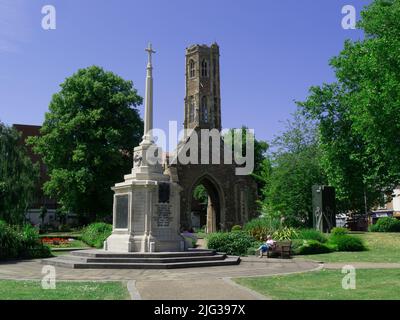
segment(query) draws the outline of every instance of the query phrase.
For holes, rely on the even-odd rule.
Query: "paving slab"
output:
[[[345,263],[324,263],[323,266],[326,269],[341,269],[345,266],[349,266],[348,265],[352,266],[357,269],[396,269],[400,268],[400,263],[384,263],[364,262],[347,262]]]
[[[141,280],[136,282],[136,288],[140,294],[141,298],[144,300],[208,300],[250,300],[261,299],[258,295],[252,293],[240,287],[235,287],[222,279],[194,279],[190,280],[176,280],[154,281],[149,281]]]
[[[319,263],[298,259],[269,259],[267,258],[259,259],[255,257],[244,257],[239,265],[206,267],[199,267],[183,269],[167,269],[163,270],[139,269],[126,270],[114,269],[107,270],[101,269],[71,269],[60,267],[56,267],[56,278],[62,280],[87,280],[89,279],[108,280],[180,280],[213,279],[227,277],[241,277],[270,275],[311,270],[317,267]],[[33,260],[25,260],[0,262],[0,279],[43,279],[41,259],[35,259]]]
[[[67,280],[74,281],[123,281],[128,284],[132,299],[145,299],[158,300],[169,299],[184,300],[188,299],[199,300],[250,300],[267,298],[249,289],[240,286],[232,282],[230,278],[243,277],[264,276],[311,271],[321,267],[318,263],[301,259],[274,259],[251,257],[244,257],[239,265],[207,267],[199,267],[183,269],[164,269],[160,270],[150,269],[74,269],[59,267],[55,267],[56,273],[56,280],[63,281]],[[0,262],[0,279],[27,280],[39,279],[43,278],[41,259]]]

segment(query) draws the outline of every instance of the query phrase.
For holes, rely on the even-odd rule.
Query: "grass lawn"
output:
[[[129,299],[129,294],[127,290],[126,285],[121,282],[56,282],[56,289],[42,289],[40,281],[26,281],[0,280],[0,300],[125,300]]]
[[[66,251],[53,251],[51,252],[53,256],[57,256],[68,255],[72,252],[70,251],[64,250]]]
[[[378,233],[366,232],[364,233],[356,233],[351,235],[364,239],[366,244],[369,249],[368,251],[360,252],[338,252],[323,254],[297,256],[303,258],[325,262],[393,262],[400,263],[400,233]]]
[[[69,232],[51,232],[43,234],[40,234],[40,237],[62,237],[77,238],[81,237],[82,231],[71,231]]]
[[[345,275],[341,273],[341,270],[324,270],[306,273],[280,276],[249,278],[242,278],[234,279],[237,283],[250,288],[273,299],[286,300],[378,300],[382,299],[395,300],[400,299],[400,269],[361,269],[356,271],[356,289],[352,290],[346,290],[342,288],[342,280]]]

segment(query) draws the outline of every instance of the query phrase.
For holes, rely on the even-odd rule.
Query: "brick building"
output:
[[[378,219],[382,217],[396,217],[394,218],[400,219],[400,186],[393,190],[393,192],[389,198],[387,195],[384,195],[384,204],[378,207],[374,208],[371,212],[369,216],[369,224],[375,224]]]
[[[40,176],[39,177],[39,182],[36,189],[35,199],[26,213],[26,218],[32,223],[36,225],[42,223],[40,216],[43,207],[47,208],[47,214],[43,223],[54,226],[58,226],[59,222],[56,216],[57,203],[56,200],[52,199],[45,195],[42,188],[45,182],[49,180],[47,169],[40,156],[34,153],[31,147],[26,144],[26,139],[31,136],[40,136],[40,126],[19,124],[14,124],[13,127],[14,128],[21,133],[20,143],[25,145],[27,150],[28,155],[33,163],[39,163]],[[69,214],[67,218],[68,223],[75,221],[75,214]]]

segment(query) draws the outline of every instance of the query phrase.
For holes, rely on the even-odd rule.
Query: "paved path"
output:
[[[56,274],[57,280],[68,280],[127,281],[132,297],[144,299],[174,299],[178,300],[187,299],[226,299],[241,300],[266,298],[250,290],[232,283],[230,279],[236,277],[265,276],[297,272],[302,272],[314,270],[319,267],[319,263],[298,259],[285,260],[250,257],[245,257],[239,265],[181,269],[145,270],[128,270],[96,269],[90,270],[56,267]],[[15,279],[19,280],[42,279],[42,265],[39,260],[4,262],[0,263],[0,279]]]
[[[340,269],[344,266],[350,265],[357,269],[396,269],[400,268],[400,263],[384,263],[364,262],[349,262],[347,263],[324,263],[323,266],[326,269]]]

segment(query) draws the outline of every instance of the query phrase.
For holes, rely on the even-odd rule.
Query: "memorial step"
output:
[[[199,261],[208,261],[221,260],[225,259],[226,255],[224,254],[217,254],[212,256],[197,256],[175,257],[153,258],[154,257],[140,258],[135,257],[125,258],[110,258],[106,257],[100,258],[94,258],[81,256],[77,256],[69,255],[63,256],[63,260],[70,260],[83,263],[172,263],[176,262]]]
[[[53,258],[41,260],[43,264],[80,269],[161,269],[176,268],[197,267],[208,266],[231,265],[240,263],[240,257],[228,256],[224,253],[218,253],[212,250],[193,250],[182,252],[168,252],[146,253],[139,253],[135,252],[127,253],[107,252],[103,250],[84,250],[71,252],[71,255],[60,256]]]
[[[43,264],[51,265],[70,268],[77,269],[169,269],[178,268],[201,267],[221,266],[232,265],[236,265],[240,263],[240,257],[228,257],[223,260],[190,261],[182,262],[174,262],[152,263],[102,263],[98,262],[84,263],[66,259],[60,258],[46,259],[42,260]]]
[[[82,250],[80,251],[75,251],[71,252],[71,255],[83,257],[104,258],[149,258],[147,257],[156,258],[179,257],[206,256],[212,256],[218,253],[214,250],[192,250],[181,252],[161,252],[147,253],[133,252],[125,253],[113,252],[109,252],[102,250]]]

